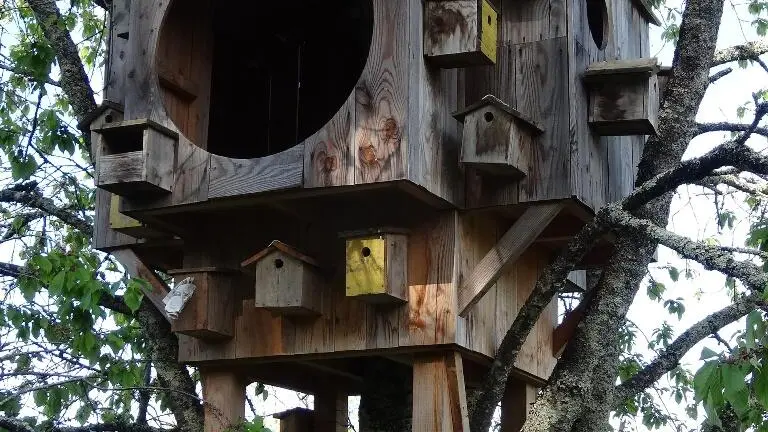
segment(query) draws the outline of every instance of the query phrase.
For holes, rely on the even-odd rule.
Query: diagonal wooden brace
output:
[[[458,309],[461,316],[465,315],[470,308],[479,301],[496,282],[500,276],[505,266],[514,261],[521,256],[565,206],[561,202],[531,206],[523,214],[501,238],[476,266],[470,275],[458,290]]]
[[[160,279],[154,271],[148,267],[134,251],[128,248],[112,251],[111,253],[131,277],[143,279],[149,283],[148,289],[144,291],[145,295],[165,318],[170,321],[165,310],[165,305],[163,300],[169,291],[169,288],[162,279]]]

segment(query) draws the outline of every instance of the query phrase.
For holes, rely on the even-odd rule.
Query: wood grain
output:
[[[562,209],[562,204],[544,204],[530,207],[512,226],[501,238],[497,244],[489,251],[463,283],[458,292],[458,309],[460,315],[464,315],[469,307],[478,301],[498,279],[504,267],[519,257],[533,242],[538,236]]]
[[[355,149],[356,153],[355,172],[355,183],[360,184],[400,179],[405,176],[408,140],[405,135],[406,115],[408,111],[408,81],[409,55],[407,38],[403,37],[408,34],[408,10],[406,2],[379,0],[374,2],[374,27],[369,59],[355,90]]]
[[[413,425],[411,429],[415,432],[454,431],[469,432],[465,388],[461,356],[457,353],[450,353],[419,356],[414,359],[413,370]]]
[[[208,195],[208,199],[247,195],[262,192],[295,188],[301,187],[303,183],[303,171],[304,145],[299,145],[280,153],[257,159],[233,159],[215,155],[211,155],[210,180]]]

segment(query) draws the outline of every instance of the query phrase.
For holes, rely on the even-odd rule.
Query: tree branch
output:
[[[90,113],[95,110],[97,106],[87,73],[79,56],[77,47],[67,30],[67,26],[63,23],[60,12],[54,0],[28,0],[27,3],[31,9],[46,38],[51,45],[56,54],[61,76],[59,82],[60,86],[66,95],[78,121],[82,120]],[[93,161],[88,134],[84,134],[87,143],[85,147],[90,161]]]
[[[711,314],[688,329],[677,338],[650,363],[630,379],[617,386],[614,393],[614,409],[618,409],[625,401],[648,388],[660,379],[665,374],[677,367],[682,357],[698,343],[728,325],[738,320],[752,311],[757,307],[765,304],[762,293],[755,292],[718,311]]]
[[[749,42],[742,45],[738,45],[716,51],[713,57],[711,67],[716,66],[735,61],[744,60],[755,59],[763,54],[768,53],[768,42],[761,40],[759,41]]]
[[[698,123],[694,131],[696,136],[706,133],[713,132],[745,132],[749,130],[751,126],[750,124],[723,122],[715,122],[713,123]],[[764,127],[759,127],[754,129],[754,133],[767,137],[768,137],[768,128]]]
[[[93,235],[93,227],[91,221],[82,219],[78,215],[71,211],[57,206],[53,200],[42,195],[38,189],[36,182],[29,182],[24,184],[12,186],[4,190],[0,190],[0,203],[13,203],[27,206],[44,212],[49,215],[57,218],[67,224],[78,230],[84,235],[89,237]]]
[[[762,268],[750,262],[737,260],[732,253],[719,247],[697,242],[664,229],[650,221],[638,218],[625,211],[619,209],[612,204],[605,208],[606,219],[611,226],[621,230],[629,230],[648,237],[673,250],[685,258],[694,260],[700,263],[708,270],[715,270],[741,280],[748,288],[757,293],[762,293],[768,284],[768,273],[763,272]]]

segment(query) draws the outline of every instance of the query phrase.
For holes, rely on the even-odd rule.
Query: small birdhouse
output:
[[[407,237],[404,233],[382,232],[368,233],[358,232],[341,234],[346,238],[346,295],[374,304],[400,304],[407,301]]]
[[[593,63],[587,68],[583,78],[589,89],[589,123],[593,130],[602,136],[651,135],[656,133],[659,99],[658,73],[659,69],[656,58],[648,59],[622,60]]]
[[[120,209],[122,199],[120,196],[112,194],[110,202],[109,223],[110,229],[127,235],[136,238],[157,238],[166,236],[163,232],[153,229],[140,221],[123,214]]]
[[[177,319],[172,321],[172,331],[206,340],[220,340],[232,337],[234,329],[234,307],[239,274],[238,270],[212,267],[169,270],[168,274],[180,281],[190,277],[195,289],[191,297],[180,312]]]
[[[497,54],[498,22],[498,13],[488,0],[429,0],[425,3],[424,38],[424,53],[427,59],[434,64],[444,68],[457,68],[475,65],[487,65],[496,63]]]
[[[98,159],[97,186],[110,192],[123,196],[142,196],[148,194],[162,194],[171,192],[174,181],[174,161],[178,134],[150,120],[136,120],[105,122],[99,127],[91,129],[99,136],[101,146]]]
[[[492,95],[487,95],[478,102],[453,116],[464,123],[460,162],[464,165],[486,173],[520,178],[526,176],[532,160],[533,137],[543,131],[538,125],[513,108]]]
[[[280,432],[309,432],[314,430],[314,411],[304,408],[295,408],[290,410],[273,415],[273,417],[280,421]]]
[[[321,289],[323,281],[319,271],[320,267],[319,263],[310,257],[279,241],[273,241],[267,248],[242,263],[242,267],[252,267],[255,272],[255,306],[285,315],[303,316],[321,315]]]

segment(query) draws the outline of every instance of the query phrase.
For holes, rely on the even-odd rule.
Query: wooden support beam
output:
[[[222,432],[243,421],[245,414],[246,381],[236,373],[231,371],[222,371],[200,370],[202,383],[205,415],[204,420],[204,432]]]
[[[513,262],[522,255],[548,225],[560,212],[563,207],[562,203],[555,203],[530,206],[523,214],[502,237],[473,270],[471,274],[458,290],[458,308],[460,315],[464,315],[473,305],[477,303],[499,278],[505,266]]]
[[[462,361],[461,355],[457,352],[426,355],[415,358],[413,366],[413,432],[469,432],[468,413]]]
[[[165,318],[170,321],[165,311],[165,305],[163,300],[170,290],[163,280],[159,278],[155,272],[147,266],[135,252],[131,249],[126,248],[113,251],[111,253],[119,263],[123,266],[125,270],[131,277],[138,278],[147,281],[149,285],[144,294]]]
[[[585,314],[588,306],[596,292],[593,284],[589,281],[585,280],[586,291],[577,307],[567,314],[559,326],[553,330],[552,345],[552,352],[554,357],[559,358],[567,344],[574,335],[578,326]],[[586,280],[589,277],[585,276]]]
[[[513,379],[508,380],[506,389],[501,404],[500,432],[518,432],[522,429],[532,404],[535,402],[537,391],[536,387],[526,382]]]
[[[348,432],[348,399],[346,394],[335,389],[331,388],[325,391],[314,394],[314,408],[315,426],[314,431],[321,432]]]

